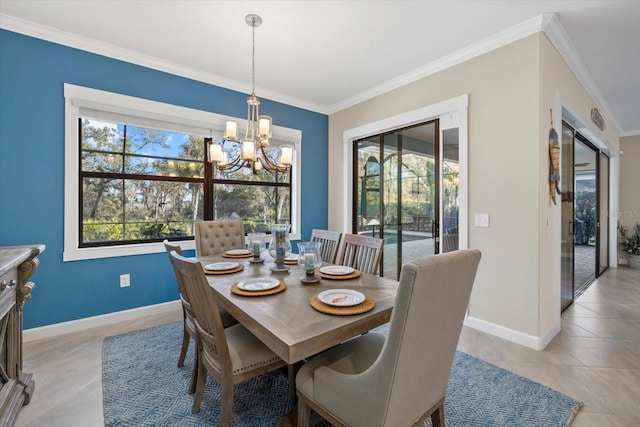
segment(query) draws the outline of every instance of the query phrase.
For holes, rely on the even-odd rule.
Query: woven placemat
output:
[[[243,270],[245,266],[241,265],[238,265],[238,266],[232,269],[222,270],[210,270],[204,269],[205,273],[205,274],[212,275],[218,275],[235,273]]]
[[[291,265],[296,265],[298,264],[298,260],[296,259],[285,259],[284,262],[284,264]]]
[[[318,269],[316,269],[315,274],[320,277],[322,278],[336,280],[344,280],[351,279],[359,277],[361,273],[360,272],[359,270],[354,270],[352,273],[344,275],[335,275],[323,273]]]
[[[320,301],[315,294],[310,301],[310,305],[316,310],[325,314],[338,315],[350,315],[361,314],[372,310],[375,306],[375,300],[371,297],[365,294],[365,300],[361,303],[353,306],[343,307],[330,306]]]
[[[250,253],[249,254],[237,255],[228,254],[224,253],[226,254],[222,254],[222,257],[227,258],[233,258],[237,259],[242,258],[249,258],[254,256]]]
[[[262,291],[247,291],[243,290],[238,287],[238,283],[234,283],[231,287],[231,292],[237,295],[246,296],[262,296],[274,294],[284,291],[286,288],[286,284],[281,280],[280,283],[277,287],[270,289]]]

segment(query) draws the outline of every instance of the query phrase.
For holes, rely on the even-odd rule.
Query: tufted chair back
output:
[[[218,221],[204,221],[195,223],[195,234],[196,256],[203,256],[218,255],[232,249],[245,249],[245,243],[244,226],[242,220],[222,220]]]

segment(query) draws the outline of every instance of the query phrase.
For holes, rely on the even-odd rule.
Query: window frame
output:
[[[130,116],[137,120],[136,125],[153,127],[153,123],[171,123],[171,130],[215,138],[222,134],[226,120],[235,120],[242,124],[245,119],[218,114],[160,102],[83,87],[64,83],[65,109],[65,175],[64,208],[64,241],[63,262],[165,252],[162,242],[136,243],[131,244],[87,247],[80,247],[80,218],[79,214],[80,186],[80,149],[79,145],[80,131],[78,123],[82,111],[89,109],[111,117],[120,117],[126,125]],[[291,173],[291,196],[292,240],[300,240],[301,214],[301,130],[277,126],[273,126],[273,140],[279,143],[294,145],[294,161]],[[193,239],[175,241],[187,250],[196,248]]]

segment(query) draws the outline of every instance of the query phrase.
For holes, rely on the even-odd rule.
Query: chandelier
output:
[[[269,139],[272,135],[272,119],[268,116],[260,116],[259,111],[260,100],[255,94],[255,28],[262,24],[261,16],[250,14],[245,17],[246,23],[252,27],[252,93],[247,99],[247,119],[244,137],[241,141],[238,137],[238,122],[230,120],[226,122],[224,137],[221,143],[211,141],[208,146],[209,161],[215,165],[222,172],[234,172],[244,168],[249,168],[256,174],[263,169],[272,172],[286,173],[291,167],[293,154],[293,145],[280,145],[280,152],[279,161],[270,158],[267,151],[276,151],[266,149],[269,145]],[[232,160],[229,160],[228,153],[224,150],[224,146],[227,141],[240,146],[233,152],[237,153]]]

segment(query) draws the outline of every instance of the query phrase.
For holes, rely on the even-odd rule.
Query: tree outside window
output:
[[[246,231],[269,231],[273,222],[291,222],[291,174],[272,174],[264,170],[255,176],[249,169],[222,175],[205,160],[205,137],[117,123],[112,123],[86,118],[79,118],[81,163],[80,172],[80,247],[102,246],[161,241],[166,238],[175,240],[193,238],[195,221],[235,218],[244,220]],[[211,199],[210,206],[204,203]]]

